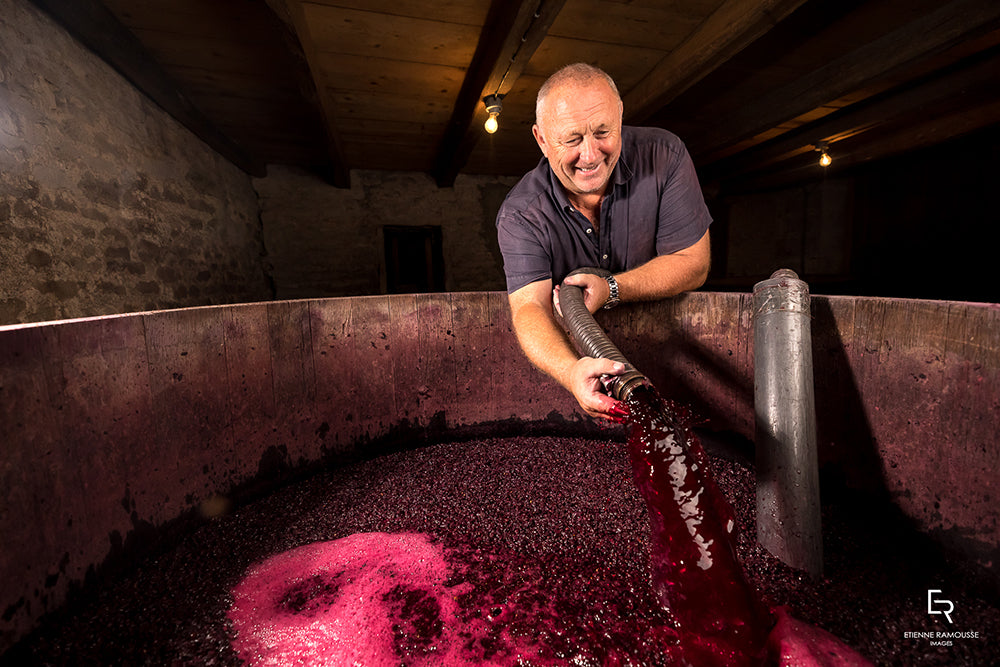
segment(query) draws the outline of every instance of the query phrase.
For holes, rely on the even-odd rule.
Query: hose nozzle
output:
[[[609,394],[618,400],[627,403],[636,387],[645,386],[650,384],[646,377],[632,366],[626,362],[626,367],[624,372],[620,375],[612,376],[608,376],[604,383]]]

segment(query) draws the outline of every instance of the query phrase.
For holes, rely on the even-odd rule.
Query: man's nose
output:
[[[585,162],[590,162],[596,159],[600,153],[598,142],[594,136],[589,134],[583,136],[580,146],[580,159]]]

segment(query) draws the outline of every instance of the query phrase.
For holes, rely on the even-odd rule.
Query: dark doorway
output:
[[[444,277],[441,226],[383,226],[386,266],[386,292],[391,293],[415,293],[444,291]]]

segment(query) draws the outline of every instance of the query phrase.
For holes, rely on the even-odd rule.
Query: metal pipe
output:
[[[584,356],[609,359],[625,364],[624,374],[609,377],[605,383],[610,395],[621,401],[627,401],[635,387],[649,384],[648,379],[631,365],[624,356],[610,340],[585,306],[583,289],[563,282],[560,286],[560,307],[564,321],[572,338]],[[604,269],[589,267],[585,267],[573,271],[570,276],[582,273],[587,273],[605,277],[612,274]]]
[[[811,336],[809,287],[792,270],[782,269],[753,287],[753,311],[757,486],[756,491],[757,536],[760,543],[786,564],[816,576],[822,573],[823,558]]]

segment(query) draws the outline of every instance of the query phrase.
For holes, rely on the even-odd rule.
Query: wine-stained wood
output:
[[[379,455],[387,438],[406,432],[410,445],[465,429],[464,433],[578,432],[586,425],[573,398],[526,361],[512,332],[506,293],[491,292],[428,296],[363,297],[173,310],[0,329],[0,441],[4,446],[0,478],[6,504],[0,515],[0,607],[7,609],[0,653],[31,631],[45,611],[57,608],[108,559],[108,536],[145,526],[152,546],[214,493],[245,499],[289,481],[292,473]],[[995,434],[1000,430],[1000,310],[990,305],[876,298],[812,297],[815,372],[820,459],[838,483],[857,493],[888,493],[894,505],[928,537],[979,565],[996,580],[1000,510],[992,493],[1000,460]],[[702,426],[753,436],[751,306],[744,294],[693,292],[682,297],[603,312],[602,323],[609,331],[625,331],[623,352],[660,387],[681,386],[698,401],[691,406]]]
[[[263,177],[266,173],[265,165],[247,153],[227,136],[180,91],[158,62],[151,57],[140,40],[121,23],[111,11],[97,0],[31,0],[41,9],[50,15],[77,39],[103,59],[136,87],[218,153],[249,174]]]

